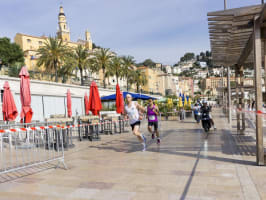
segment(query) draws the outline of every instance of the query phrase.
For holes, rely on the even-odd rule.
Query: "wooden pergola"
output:
[[[213,64],[218,66],[227,67],[227,100],[226,107],[229,123],[231,123],[231,98],[230,75],[230,68],[235,68],[237,106],[239,109],[244,108],[244,68],[247,66],[253,66],[255,73],[255,88],[254,86],[255,93],[256,109],[258,114],[262,110],[262,77],[261,70],[263,62],[266,69],[266,65],[264,61],[266,57],[266,32],[266,5],[264,4],[252,6],[212,12],[208,12],[208,18],[209,32],[212,55]],[[263,127],[262,115],[256,114],[256,136],[257,158],[257,165],[264,165]],[[242,134],[245,129],[245,113],[243,112],[237,114],[237,128]],[[240,90],[241,95],[238,94]],[[240,125],[240,124],[242,124],[242,129]]]

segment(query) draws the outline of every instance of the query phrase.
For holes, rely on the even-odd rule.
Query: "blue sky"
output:
[[[0,37],[6,36],[13,39],[17,32],[39,36],[44,34],[54,36],[57,29],[57,19],[60,3],[63,5],[71,33],[71,40],[75,41],[79,38],[84,38],[84,33],[87,28],[92,34],[93,42],[103,47],[109,48],[121,55],[132,55],[139,62],[147,58],[150,58],[157,62],[165,64],[175,64],[185,52],[193,52],[197,53],[210,49],[209,44],[207,20],[207,12],[219,10],[223,10],[223,0],[60,0],[0,0]],[[260,4],[262,0],[228,0],[228,8],[238,7],[256,4]]]

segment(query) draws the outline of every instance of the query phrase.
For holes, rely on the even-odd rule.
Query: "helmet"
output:
[[[204,100],[203,99],[202,104],[207,104],[207,102],[208,101]]]

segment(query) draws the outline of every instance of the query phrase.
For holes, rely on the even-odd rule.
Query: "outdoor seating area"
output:
[[[57,166],[62,165],[66,170],[67,167],[64,161],[64,151],[77,147],[82,142],[101,140],[100,134],[108,134],[123,133],[127,130],[124,127],[128,125],[127,120],[122,117],[123,109],[123,100],[118,84],[117,87],[117,93],[119,97],[115,107],[120,108],[115,113],[111,112],[100,113],[102,107],[99,92],[95,82],[91,83],[89,98],[85,92],[84,99],[84,110],[85,115],[72,115],[72,98],[70,89],[67,90],[66,97],[66,101],[63,106],[65,114],[60,114],[61,112],[55,114],[51,114],[43,121],[33,120],[33,116],[40,113],[31,108],[31,98],[29,74],[26,67],[22,67],[20,74],[21,75],[20,94],[21,106],[20,121],[18,121],[18,111],[8,82],[6,81],[4,86],[3,101],[3,120],[0,125],[0,175],[45,163],[58,162]],[[43,105],[43,113],[45,112]]]

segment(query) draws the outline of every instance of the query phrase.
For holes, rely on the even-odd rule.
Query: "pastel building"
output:
[[[21,33],[17,33],[14,39],[15,43],[19,45],[23,51],[25,59],[25,63],[29,70],[35,71],[39,71],[41,70],[37,68],[37,59],[38,61],[37,51],[40,47],[44,46],[48,38],[47,36],[34,36]],[[78,44],[80,44],[84,45],[90,50],[92,50],[92,41],[90,33],[86,29],[85,34],[85,40],[80,40],[76,42],[71,41],[70,36],[70,29],[68,26],[65,13],[62,6],[60,6],[60,8],[58,16],[58,24],[57,37],[64,41],[67,46],[74,48],[78,46]]]

